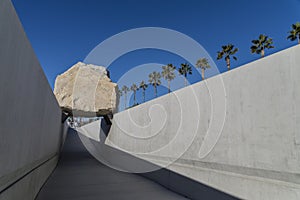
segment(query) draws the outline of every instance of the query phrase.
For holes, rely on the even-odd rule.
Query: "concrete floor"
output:
[[[175,193],[150,180],[134,174],[119,172],[104,165],[92,157],[84,147],[75,131],[70,130],[68,134],[61,158],[56,169],[52,174],[38,195],[37,200],[100,200],[130,200],[134,199],[141,200],[154,200],[152,199],[166,200],[170,199],[175,200],[187,199]]]

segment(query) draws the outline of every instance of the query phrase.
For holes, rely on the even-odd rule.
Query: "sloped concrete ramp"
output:
[[[147,179],[137,175],[117,171],[102,164],[92,157],[82,144],[77,134],[74,130],[70,129],[68,134],[60,160],[56,169],[49,178],[46,183],[37,196],[37,200],[85,200],[97,200],[101,199],[106,200],[114,199],[119,200],[134,199],[145,200],[162,199],[166,200],[170,199],[175,200],[182,200],[186,198],[175,193]]]

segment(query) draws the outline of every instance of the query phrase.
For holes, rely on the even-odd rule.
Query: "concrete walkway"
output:
[[[187,199],[153,182],[138,175],[120,172],[110,168],[102,164],[92,157],[82,144],[76,132],[71,129],[68,134],[61,158],[56,169],[52,174],[38,195],[37,200],[119,200],[154,200],[152,199],[166,200],[170,199],[175,200]]]

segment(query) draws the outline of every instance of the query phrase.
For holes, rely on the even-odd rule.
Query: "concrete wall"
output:
[[[31,46],[25,34],[11,2],[8,0],[1,0],[0,5],[0,111],[0,199],[33,199],[41,186],[56,165],[57,156],[62,140],[61,111]]]
[[[106,143],[121,150],[160,165],[180,174],[242,199],[300,199],[300,75],[300,46],[296,46],[258,60],[217,76],[182,89],[114,115],[113,123]]]

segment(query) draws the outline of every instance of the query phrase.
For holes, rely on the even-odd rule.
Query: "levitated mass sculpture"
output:
[[[73,66],[61,75],[58,75],[55,81],[54,93],[57,99],[59,104],[63,111],[75,116],[81,116],[85,117],[96,116],[100,116],[113,114],[117,110],[118,100],[118,88],[117,84],[112,82],[109,77],[106,68],[104,67],[79,62]]]

